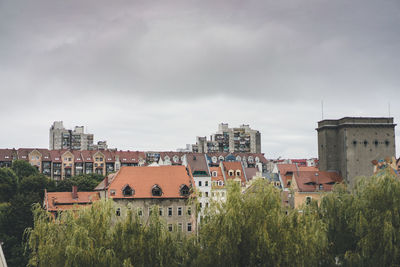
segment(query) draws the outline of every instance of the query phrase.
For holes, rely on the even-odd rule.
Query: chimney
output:
[[[75,185],[73,185],[72,188],[72,198],[74,199],[78,199],[78,187]]]

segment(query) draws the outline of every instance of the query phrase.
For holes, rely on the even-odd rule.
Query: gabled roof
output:
[[[187,162],[190,166],[192,171],[192,175],[195,176],[210,176],[208,165],[208,164],[205,157],[203,153],[192,153],[186,155]],[[204,173],[204,175],[194,175],[197,173]]]
[[[210,167],[211,177],[212,182],[216,182],[221,181],[225,184],[224,175],[223,177],[222,171],[220,167]],[[212,183],[213,188],[223,188],[223,186],[218,186],[218,184]],[[217,176],[212,176],[213,172],[217,172]]]
[[[74,199],[72,193],[73,192],[45,192],[44,207],[49,211],[58,211],[74,209],[91,204],[95,201],[100,199],[99,192],[77,192],[78,198]]]
[[[245,174],[248,181],[252,180],[253,178],[253,177],[257,176],[258,169],[254,167],[249,167],[251,168],[245,168]]]
[[[151,167],[145,166],[143,167],[123,166],[109,184],[107,188],[109,198],[188,198],[180,195],[180,189],[182,185],[186,185],[190,188],[194,183],[185,166],[165,166]],[[122,189],[128,184],[135,192],[133,196],[125,197],[122,193]],[[152,196],[152,189],[156,184],[162,189],[162,197],[156,197]],[[115,195],[110,194],[111,189],[115,191]],[[96,189],[101,188],[100,184]]]
[[[246,182],[245,174],[243,168],[242,163],[237,161],[235,162],[222,162],[226,179],[231,179],[240,178],[242,184],[243,186]],[[229,176],[229,170],[233,170],[234,172],[234,176]],[[239,170],[240,172],[240,176],[236,177],[236,171]]]
[[[294,173],[294,177],[296,180],[297,187],[300,192],[310,192],[321,191],[325,192],[327,191],[331,191],[335,183],[342,183],[342,178],[337,172],[315,171],[299,171],[298,173]],[[322,185],[322,187],[319,186]]]
[[[121,163],[138,164],[139,162],[139,158],[144,159],[144,152],[135,151],[131,151],[127,150],[129,151],[117,151],[115,152],[115,156],[118,156]]]
[[[292,179],[293,175],[293,174],[297,172],[297,169],[295,164],[277,164],[278,169],[281,179],[282,179],[283,187],[287,187],[288,185],[288,181]]]

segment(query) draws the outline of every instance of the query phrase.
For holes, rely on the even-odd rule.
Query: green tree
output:
[[[15,194],[17,190],[17,182],[18,178],[12,170],[8,168],[0,168],[0,203],[3,202],[8,202]]]
[[[78,186],[78,190],[81,191],[92,191],[104,178],[104,176],[97,174],[83,174],[85,175],[80,175],[74,176],[70,178],[59,181],[56,188],[56,191],[62,192],[66,192],[71,191],[72,186],[74,185]]]
[[[21,179],[33,175],[38,174],[38,170],[27,162],[28,161],[20,160],[14,160],[12,164],[12,169],[15,173],[18,178]]]
[[[331,259],[331,264],[333,264],[336,257],[342,265],[351,266],[397,266],[400,261],[400,184],[399,179],[388,172],[376,177],[360,179],[353,190],[349,193],[342,187],[336,187],[334,191],[322,200],[320,210],[321,218],[327,224],[328,230],[328,236]]]

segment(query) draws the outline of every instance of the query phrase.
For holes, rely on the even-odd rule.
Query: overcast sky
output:
[[[324,118],[336,119],[346,116],[389,116],[388,102],[391,102],[391,114],[398,123],[400,115],[400,1],[342,0],[320,0],[201,1],[69,0],[24,1],[12,0],[0,0],[0,148],[48,147],[48,131],[53,121],[61,119],[68,128],[83,124],[96,140],[106,139],[110,147],[127,150],[172,150],[195,142],[196,136],[207,136],[215,132],[222,121],[236,127],[244,123],[261,132],[262,150],[268,158],[284,157],[289,158],[317,157],[317,122],[322,119],[321,102],[324,101]],[[400,146],[397,137],[397,155]],[[400,135],[399,126],[395,134]]]

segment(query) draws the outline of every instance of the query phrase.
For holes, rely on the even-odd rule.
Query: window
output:
[[[240,170],[236,170],[236,176],[240,176],[241,175],[241,171]]]
[[[202,181],[199,181],[198,184],[200,186],[202,186]]]
[[[312,198],[309,196],[307,196],[306,199],[306,205],[309,205],[311,202]]]
[[[209,207],[209,203],[207,201],[206,203],[206,207]]]
[[[202,203],[200,201],[199,206],[201,209],[202,207]]]
[[[219,186],[223,186],[223,181],[221,180],[219,180],[218,183]]]
[[[225,192],[221,192],[221,196],[224,197],[225,196]]]
[[[385,142],[386,147],[387,145],[388,147],[390,143],[387,139]]]
[[[121,210],[122,209],[118,208],[116,210],[116,216],[120,216],[121,214]]]
[[[179,231],[183,231],[183,224],[182,223],[178,223],[178,229]]]
[[[192,224],[191,223],[187,223],[187,231],[190,232],[192,231]]]
[[[168,231],[172,232],[173,229],[172,224],[168,224]]]
[[[163,216],[163,209],[161,206],[159,209],[159,215],[162,216]]]
[[[209,197],[209,192],[205,192],[205,196],[208,197]]]
[[[129,185],[125,185],[125,186],[122,190],[123,196],[128,197],[133,195],[134,191]]]
[[[182,207],[178,207],[177,210],[178,216],[182,216]]]
[[[168,216],[172,216],[173,214],[172,207],[168,207]]]
[[[366,146],[368,145],[368,141],[366,140],[365,139],[363,143],[365,147]]]
[[[374,140],[374,145],[377,146],[378,146],[379,143],[378,140]]]
[[[213,177],[217,177],[217,171],[213,171],[212,174]]]
[[[187,207],[187,215],[189,215],[190,217],[191,213],[191,207]]]
[[[357,145],[357,141],[356,140],[352,140],[354,141],[352,142],[355,147]]]
[[[138,214],[139,216],[143,216],[143,208],[138,208]]]
[[[229,176],[233,176],[234,175],[234,171],[233,170],[229,170],[228,173]]]
[[[162,191],[160,187],[158,185],[154,185],[152,189],[152,195],[155,196],[160,196],[162,195]]]
[[[208,181],[205,181],[205,186],[208,186]]]
[[[323,184],[319,184],[319,190],[323,190]]]
[[[189,187],[186,185],[181,185],[180,194],[183,196],[188,196],[189,194]]]

